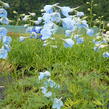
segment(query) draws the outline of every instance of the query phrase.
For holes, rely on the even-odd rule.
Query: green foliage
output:
[[[76,44],[73,48],[64,48],[63,44],[60,42],[61,40],[56,41],[55,40],[53,45],[55,45],[55,43],[58,43],[58,51],[57,49],[50,46],[46,47],[43,47],[43,44],[41,40],[40,39],[36,40],[32,39],[28,39],[23,42],[19,43],[19,41],[15,39],[12,43],[12,49],[9,55],[8,61],[13,65],[15,65],[15,67],[22,66],[20,67],[25,68],[29,69],[29,67],[32,67],[39,71],[41,70],[48,69],[46,70],[52,69],[58,66],[60,66],[60,68],[64,66],[65,70],[67,68],[68,69],[72,71],[72,69],[74,73],[83,72],[90,72],[94,70],[94,71],[103,72],[109,72],[108,65],[108,59],[102,57],[102,52],[103,54],[104,49],[98,52],[95,52],[93,49],[94,46],[91,41],[93,39],[85,37],[85,43],[80,45]],[[54,37],[61,37],[63,36],[57,35]],[[108,49],[107,47],[106,49]],[[64,70],[63,68],[62,69]]]
[[[15,81],[10,85],[6,87],[9,90],[6,90],[6,94],[7,94],[6,98],[3,103],[1,100],[0,104],[0,107],[3,109],[3,108],[6,109],[38,109],[42,108],[45,109],[49,109],[51,108],[46,108],[47,105],[51,103],[50,102],[46,97],[45,98],[39,89],[38,82],[37,84],[36,78],[38,77],[33,76],[35,77],[25,78],[25,80],[21,79],[18,81],[13,80]]]
[[[75,78],[68,83],[66,84],[70,84],[68,86],[68,90],[70,91],[72,96],[69,99],[68,97],[65,103],[65,109],[70,109],[74,108],[75,109],[93,109],[98,106],[98,107],[102,107],[102,109],[105,109],[108,103],[108,101],[109,99],[104,97],[109,94],[108,93],[109,88],[106,87],[108,86],[103,86],[100,81],[101,80],[99,79],[104,77],[99,74],[93,73],[92,73],[84,76],[78,76],[75,80]]]
[[[88,13],[87,8],[89,7],[86,4],[86,2],[90,1],[88,2],[93,1],[91,0],[59,0],[61,1],[57,0],[12,0],[14,1],[10,0],[2,0],[9,3],[11,7],[9,10],[10,16],[10,18],[13,18],[14,20],[15,16],[13,13],[13,10],[15,10],[19,13],[25,13],[32,12],[36,12],[36,15],[39,16],[40,16],[41,12],[40,14],[40,11],[43,7],[44,6],[48,4],[60,3],[60,5],[64,6],[68,6],[75,7],[80,6],[80,9],[79,10],[84,12],[84,10],[87,16]],[[99,4],[96,6],[98,7],[95,7],[93,11],[98,15],[96,16],[104,16],[104,20],[108,20],[109,15],[109,11],[108,4],[109,6],[109,1],[105,0],[93,0],[94,2],[95,3]]]
[[[108,95],[109,89],[109,76],[108,78],[109,72],[109,61],[107,58],[103,58],[102,55],[103,50],[96,52],[93,50],[93,46],[94,46],[91,42],[92,38],[87,38],[86,36],[84,44],[76,45],[75,44],[73,48],[64,48],[62,42],[60,45],[60,40],[59,40],[53,43],[58,43],[59,45],[58,49],[56,48],[52,48],[51,46],[45,47],[41,46],[43,45],[41,40],[27,39],[23,42],[19,43],[19,41],[15,38],[12,43],[12,49],[10,53],[9,52],[9,57],[7,61],[13,66],[13,82],[9,85],[7,85],[6,95],[5,99],[1,101],[0,105],[2,108],[9,109],[51,109],[52,104],[50,100],[45,97],[44,96],[41,92],[40,88],[42,84],[39,84],[38,79],[37,80],[39,74],[38,72],[47,70],[51,72],[52,77],[51,77],[54,81],[60,85],[60,90],[52,90],[56,93],[55,97],[56,96],[60,98],[62,97],[62,101],[64,102],[64,106],[63,109],[94,109],[95,107],[99,109],[99,108],[104,109],[107,107],[109,100],[109,93]],[[61,37],[63,36],[57,35],[54,37]]]

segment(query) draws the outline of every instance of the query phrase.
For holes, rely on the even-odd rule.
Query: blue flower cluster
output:
[[[42,40],[46,40],[52,37],[55,32],[57,31],[58,27],[62,27],[65,31],[65,34],[67,38],[61,40],[65,41],[64,42],[65,47],[71,47],[73,46],[75,41],[73,41],[74,36],[79,36],[76,40],[77,42],[75,43],[80,44],[84,42],[84,38],[81,38],[81,36],[85,35],[83,34],[84,32],[82,31],[85,31],[86,34],[90,36],[94,36],[95,35],[95,31],[92,29],[90,29],[88,25],[86,20],[85,20],[81,18],[85,15],[84,14],[83,12],[79,12],[74,9],[73,9],[69,7],[64,7],[66,6],[62,7],[58,6],[58,4],[53,4],[55,5],[46,5],[43,10],[42,17],[38,17],[37,21],[35,21],[33,22],[37,25],[33,27],[27,27],[26,33],[27,32],[31,34],[30,38],[41,38]],[[21,37],[20,39],[22,39],[19,41],[24,41],[25,37]],[[72,11],[73,12],[77,13],[74,15],[72,15]]]
[[[44,6],[44,9],[42,11],[42,17],[37,17],[39,18],[35,21],[34,22],[36,26],[30,27],[28,26],[26,30],[26,32],[30,33],[31,34],[30,38],[35,38],[35,39],[39,38],[43,40],[44,44],[42,45],[45,46],[49,45],[52,47],[57,48],[57,45],[51,45],[50,44],[47,39],[52,39],[53,36],[56,32],[59,27],[63,28],[65,34],[65,38],[60,38],[64,44],[64,45],[66,48],[70,48],[74,46],[73,45],[77,44],[81,44],[84,43],[84,36],[86,36],[93,37],[94,41],[93,42],[95,45],[94,50],[97,51],[101,48],[103,48],[107,46],[108,41],[104,40],[99,42],[98,40],[99,35],[101,39],[102,35],[101,37],[100,34],[101,35],[100,29],[99,32],[97,28],[90,28],[88,24],[86,19],[85,21],[84,12],[79,12],[75,9],[77,8],[63,7],[59,6],[57,2],[57,4],[49,5]],[[20,37],[20,42],[24,41],[24,40],[29,37]],[[103,55],[104,57],[106,56],[104,55]],[[55,40],[54,38],[53,40]]]
[[[11,37],[7,36],[7,32],[8,32],[6,28],[2,27],[0,27],[0,42],[2,43],[2,47],[0,49],[0,59],[6,59],[8,57],[8,53],[10,50],[10,44],[12,40]],[[7,12],[4,8],[0,8],[0,23],[2,24],[6,24],[6,26],[9,22],[8,18],[7,17]],[[7,3],[6,6],[8,6]]]
[[[53,104],[52,108],[55,109],[61,109],[62,105],[63,107],[63,102],[60,100],[62,99],[54,98],[55,93],[51,93],[53,92],[48,90],[52,89],[56,90],[54,89],[59,89],[60,87],[61,86],[57,84],[52,80],[50,78],[51,75],[50,72],[46,71],[44,72],[40,72],[40,74],[38,78],[40,82],[43,82],[43,86],[41,87],[42,93],[43,93],[45,97],[50,98],[52,100]]]

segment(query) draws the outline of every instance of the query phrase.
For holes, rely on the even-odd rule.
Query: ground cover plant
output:
[[[3,109],[108,109],[109,107],[109,50],[108,43],[109,39],[108,38],[109,32],[104,33],[103,30],[105,28],[100,28],[96,26],[92,26],[91,22],[87,22],[84,12],[77,11],[78,8],[62,7],[57,3],[52,5],[46,5],[42,11],[42,16],[37,18],[39,20],[34,20],[30,19],[30,14],[24,17],[25,21],[34,23],[34,26],[26,23],[26,30],[27,34],[20,34],[20,37],[12,37],[11,50],[4,59],[4,55],[0,54],[1,58],[1,64],[3,67],[0,72],[4,72],[0,74],[0,75],[5,77],[10,76],[11,79],[10,82],[5,82],[4,86],[5,86],[5,93],[4,99],[0,99],[0,107]],[[63,30],[59,30],[60,27]],[[13,34],[8,33],[13,36]],[[3,33],[3,37],[5,36]]]

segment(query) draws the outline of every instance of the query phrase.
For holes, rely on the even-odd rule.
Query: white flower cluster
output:
[[[103,32],[100,36],[98,35],[95,39],[94,41],[93,39],[93,41],[95,45],[94,50],[97,51],[98,51],[103,48],[108,47],[109,47],[109,32],[108,31],[104,34]],[[103,57],[108,58],[109,58],[109,51],[108,53],[107,51],[103,53]]]

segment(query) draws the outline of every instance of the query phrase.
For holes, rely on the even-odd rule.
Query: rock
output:
[[[5,87],[4,86],[0,86],[0,100],[3,99],[4,99],[4,95]]]
[[[5,85],[7,85],[12,81],[12,77],[8,75],[6,76],[0,76],[0,100],[4,99],[5,95],[4,90],[5,92],[6,87],[5,89]]]

